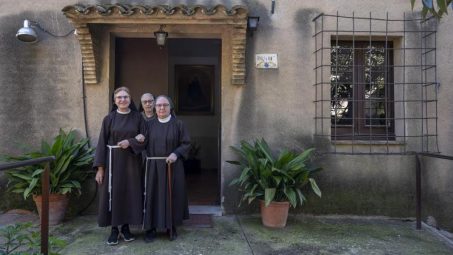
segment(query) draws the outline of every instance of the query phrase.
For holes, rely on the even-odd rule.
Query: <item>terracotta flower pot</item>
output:
[[[49,197],[49,225],[56,225],[60,223],[61,223],[64,218],[65,214],[68,204],[68,199],[66,195],[58,194],[50,194]],[[41,218],[42,199],[42,196],[40,195],[33,195],[33,199],[37,207],[38,213]]]
[[[290,203],[288,202],[276,202],[272,201],[268,206],[265,206],[265,204],[264,200],[260,200],[260,206],[261,212],[262,224],[267,227],[278,228],[282,228],[286,226],[286,225],[288,214]]]

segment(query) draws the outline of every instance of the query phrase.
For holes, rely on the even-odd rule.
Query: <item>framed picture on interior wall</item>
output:
[[[214,65],[175,65],[175,109],[177,114],[184,115],[209,115],[214,114],[214,93],[215,73],[215,69]]]

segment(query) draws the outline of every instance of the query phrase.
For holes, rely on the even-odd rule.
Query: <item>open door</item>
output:
[[[131,95],[137,106],[140,102],[140,96],[147,91],[155,96],[163,94],[168,95],[174,100],[176,117],[182,120],[188,128],[193,144],[189,159],[185,161],[186,181],[189,202],[189,206],[220,206],[220,144],[221,116],[220,101],[221,39],[196,39],[176,38],[168,39],[166,48],[159,49],[154,38],[124,38],[116,37],[115,42],[115,87],[126,86],[131,90]]]

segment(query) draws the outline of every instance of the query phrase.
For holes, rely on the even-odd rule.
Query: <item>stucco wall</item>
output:
[[[38,4],[33,1],[2,1],[0,16],[0,35],[1,39],[0,48],[1,59],[0,80],[4,100],[1,100],[0,126],[4,131],[0,137],[0,153],[11,153],[29,149],[40,144],[40,139],[50,137],[56,134],[59,128],[75,128],[84,133],[82,99],[80,49],[78,43],[71,34],[64,38],[55,38],[43,33],[39,33],[39,42],[32,44],[24,44],[15,38],[16,31],[21,27],[25,18],[37,21],[44,27],[56,34],[65,34],[73,28],[61,13],[59,6],[61,1],[49,1],[44,4]]]
[[[55,34],[64,34],[72,29],[65,17],[61,14],[60,1],[48,1],[44,4],[36,1],[1,1],[0,6],[0,85],[3,100],[0,100],[0,129],[2,133],[0,137],[0,155],[7,154],[14,154],[35,149],[40,145],[41,139],[49,139],[58,133],[59,128],[70,129],[77,129],[84,136],[81,76],[80,47],[72,35],[64,38],[55,38],[43,33],[39,33],[40,41],[34,44],[23,44],[15,38],[16,32],[22,25],[25,18],[37,21],[44,27]],[[0,199],[1,203],[0,210],[7,208],[15,207],[18,203],[23,203],[20,196],[12,196],[5,192],[6,179],[0,173]]]
[[[222,111],[221,159],[223,206],[226,213],[235,212],[239,195],[236,188],[227,185],[239,170],[224,161],[235,158],[228,146],[237,144],[242,139],[265,137],[275,150],[283,148],[300,149],[314,145],[314,71],[314,48],[312,19],[321,12],[333,14],[337,12],[348,15],[367,16],[371,10],[374,16],[385,17],[387,11],[390,17],[402,18],[403,12],[411,13],[409,0],[387,1],[364,1],[290,0],[276,1],[275,14],[270,14],[271,0],[250,1],[134,1],[133,4],[206,4],[210,6],[223,4],[229,7],[238,4],[247,5],[251,16],[260,16],[259,28],[252,37],[248,36],[247,55],[247,82],[246,86],[221,85]],[[80,48],[76,39],[71,35],[65,38],[54,38],[40,32],[41,41],[31,45],[18,42],[14,36],[24,18],[35,20],[48,30],[60,34],[67,33],[72,27],[60,11],[65,5],[77,3],[73,1],[25,1],[5,0],[0,2],[0,85],[3,90],[3,98],[0,102],[0,128],[3,132],[0,138],[0,153],[15,153],[39,144],[40,139],[53,136],[59,128],[77,128],[84,134],[84,121],[82,100]],[[331,155],[320,160],[325,169],[319,176],[319,184],[323,192],[323,199],[312,199],[301,211],[317,213],[337,213],[406,216],[414,216],[414,156],[351,156]],[[437,47],[438,79],[441,83],[438,107],[439,122],[438,128],[440,152],[453,156],[451,144],[453,132],[452,118],[453,102],[449,100],[453,92],[450,85],[453,81],[452,65],[453,43],[449,30],[453,17],[449,16],[442,21],[438,28]],[[453,228],[451,199],[453,188],[445,183],[453,178],[452,164],[438,160],[425,160],[423,164],[428,171],[425,176],[424,216],[433,214],[446,227]],[[109,78],[108,60],[103,59],[100,69],[100,85],[87,86],[88,121],[89,133],[95,145],[102,117],[108,112],[110,91],[113,85]],[[254,55],[258,53],[278,53],[279,69],[273,70],[254,69]],[[100,55],[109,56],[108,37],[99,25]],[[80,1],[80,3],[114,3],[117,1]],[[435,210],[440,204],[443,210]]]
[[[248,72],[248,84],[243,88],[232,91],[230,100],[224,100],[235,104],[231,109],[231,123],[236,123],[225,137],[229,141],[265,136],[276,149],[284,146],[295,148],[307,147],[313,143],[314,123],[313,86],[314,82],[314,48],[312,19],[321,12],[335,14],[338,9],[339,14],[362,16],[368,17],[371,10],[374,17],[385,18],[386,12],[393,18],[403,17],[403,12],[410,16],[411,11],[407,1],[392,1],[391,5],[383,1],[337,1],[333,4],[325,1],[277,1],[276,12],[273,16],[269,13],[270,3],[261,2],[249,5],[252,16],[260,16],[259,29],[250,40],[247,48]],[[400,216],[414,216],[415,166],[414,156],[345,156],[337,155],[320,159],[325,169],[320,175],[321,188],[324,192],[322,199],[313,199],[301,210],[306,212],[329,213],[374,214]],[[432,214],[443,227],[453,229],[451,218],[453,208],[446,202],[451,200],[452,188],[441,184],[453,179],[451,164],[446,161],[433,160],[424,162],[423,191],[423,219]],[[451,66],[452,43],[446,39],[450,36],[446,28],[451,22],[452,17],[446,17],[438,27],[437,48],[438,79],[441,83],[438,106],[440,152],[452,156],[451,141],[451,103],[447,99],[452,95],[450,86],[453,76],[448,70]],[[280,68],[276,70],[258,70],[253,68],[254,53],[278,53]],[[224,185],[224,194],[227,194],[225,207],[235,211],[236,197],[229,194],[237,194],[235,188]],[[229,164],[223,164],[224,183],[237,174]],[[223,159],[232,158],[231,152],[224,147]],[[243,126],[252,127],[244,130]],[[437,170],[436,174],[430,175]]]
[[[453,121],[452,117],[453,107],[453,100],[451,100],[453,93],[453,75],[452,71],[453,63],[453,43],[450,30],[453,23],[453,16],[449,15],[442,19],[438,27],[437,40],[437,73],[440,84],[438,96],[438,131],[439,151],[445,155],[453,155],[453,143],[452,139],[453,135]],[[453,231],[453,209],[451,201],[453,201],[453,185],[451,185],[453,178],[453,161],[440,159],[421,157],[422,165],[422,214],[424,219],[429,215],[434,216],[437,222],[440,227],[446,227]]]

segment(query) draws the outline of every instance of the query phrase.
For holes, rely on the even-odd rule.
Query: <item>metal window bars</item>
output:
[[[439,152],[438,139],[437,95],[439,86],[437,81],[436,56],[436,45],[437,19],[432,17],[425,19],[418,16],[402,14],[403,19],[390,19],[388,14],[383,18],[373,17],[371,12],[368,17],[350,16],[338,15],[333,15],[321,13],[313,19],[314,27],[315,83],[313,84],[315,95],[315,143],[321,152],[340,154],[406,154],[416,152]]]

